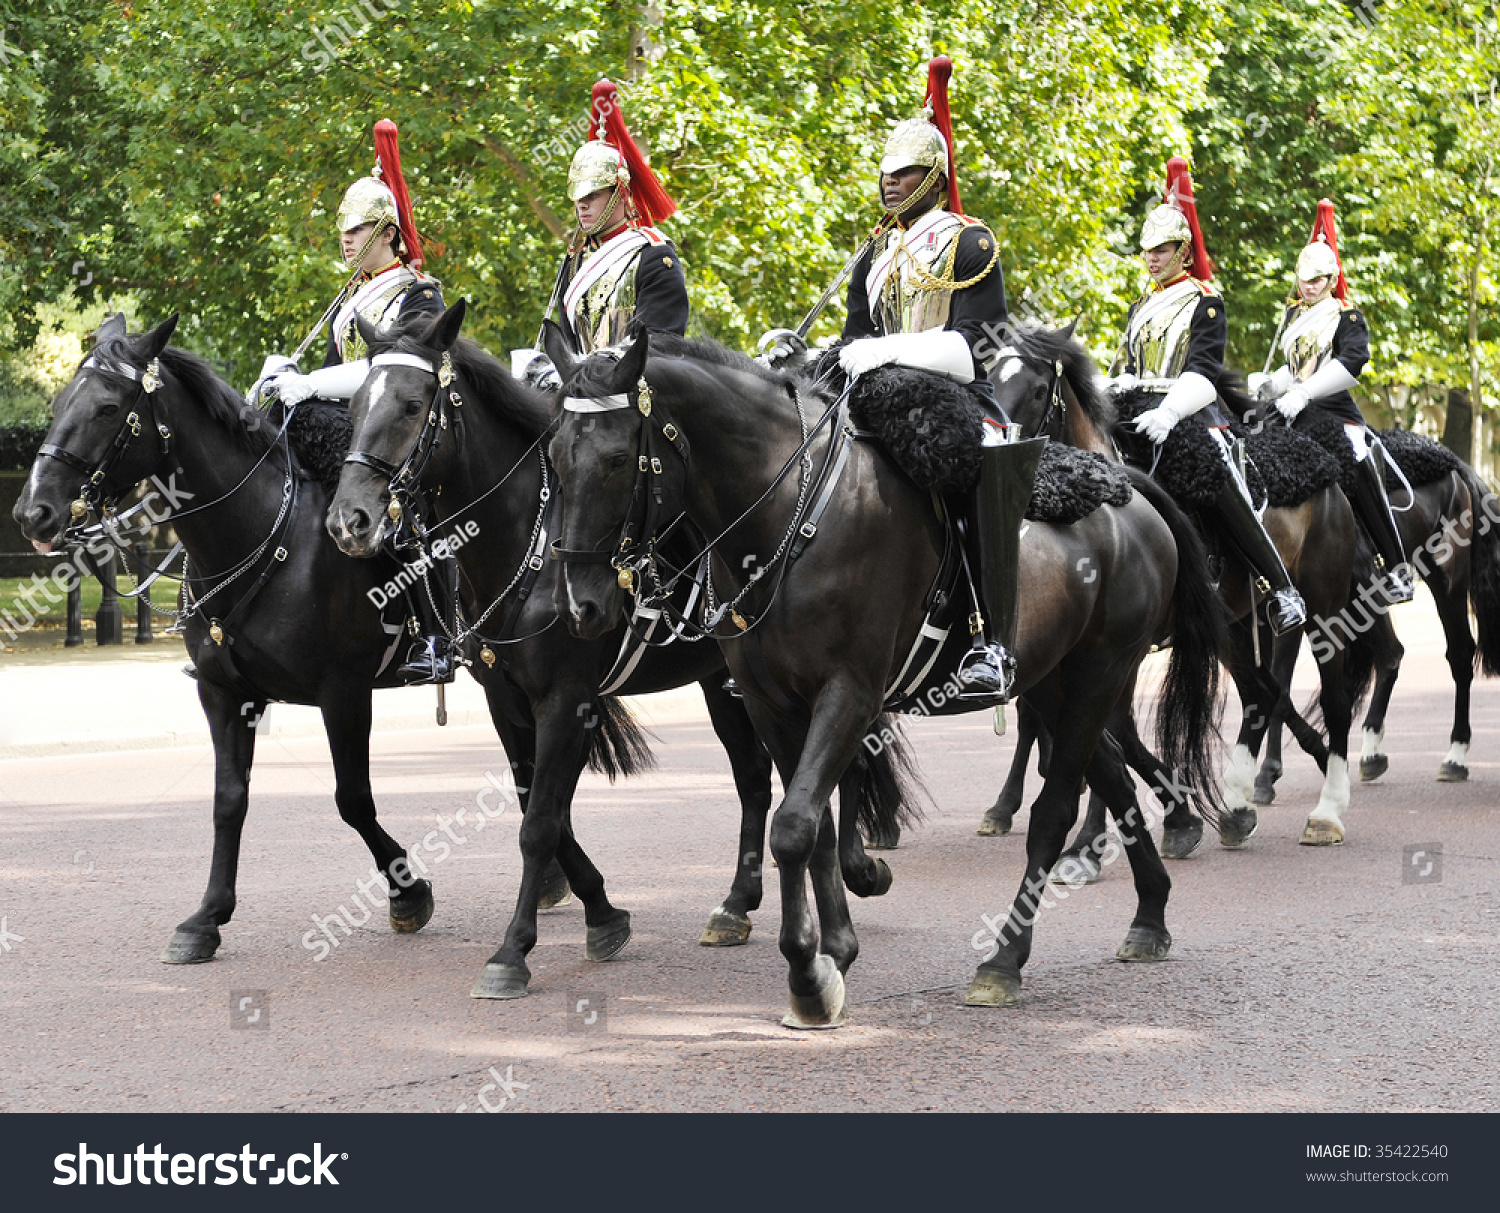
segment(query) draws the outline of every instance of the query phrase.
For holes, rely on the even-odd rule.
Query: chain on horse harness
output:
[[[435,562],[432,532],[424,525],[421,480],[441,442],[444,431],[461,432],[461,414],[457,413],[465,401],[453,385],[456,374],[450,353],[445,351],[437,364],[419,355],[400,352],[378,353],[371,358],[371,368],[408,365],[437,377],[422,431],[399,466],[366,451],[351,451],[343,462],[369,467],[387,477],[390,503],[386,514],[396,529],[392,546],[398,551],[418,550],[424,591],[447,638],[457,647],[474,637],[483,642],[479,656],[489,668],[498,660],[491,645],[517,643],[530,637],[508,640],[486,638],[479,631],[507,597],[519,589],[518,601],[525,601],[538,573],[544,568],[547,536],[546,518],[553,498],[546,452],[541,452],[541,484],[539,505],[524,559],[511,580],[469,626],[462,625],[460,596],[454,594],[454,618],[451,632],[433,593],[430,574]],[[448,524],[504,485],[548,435],[543,433],[504,475],[480,496],[449,515],[443,522]]]
[[[139,385],[137,396],[107,452],[95,466],[54,443],[43,444],[38,455],[56,459],[86,475],[78,497],[70,506],[71,521],[63,536],[64,542],[83,543],[95,529],[127,552],[110,525],[110,504],[104,493],[104,482],[143,430],[140,405],[162,386],[159,358],[153,358],[142,371],[121,362],[102,362],[91,354],[80,367],[118,375]],[[206,592],[194,597],[185,562],[180,581],[180,608],[166,612],[145,599],[152,610],[175,619],[171,631],[182,632],[187,620],[202,611],[209,600],[250,571],[279,536],[291,530],[299,497],[287,435],[293,411],[289,409],[278,434],[239,484],[213,501],[170,516],[173,523],[221,504],[240,490],[279,445],[284,449],[286,467],[281,504],[269,535],[248,555]],[[209,634],[216,646],[223,647],[230,623],[240,616],[289,554],[285,545],[279,545],[255,584],[240,598],[223,619],[209,618]],[[169,426],[156,422],[161,458],[170,453],[173,436]],[[165,564],[131,591],[122,592],[123,597],[137,597],[162,575]],[[84,526],[84,520],[92,510],[101,518],[95,527]],[[166,558],[169,564],[176,550]]]
[[[616,548],[569,549],[556,542],[551,546],[554,558],[570,563],[608,563],[617,571],[617,583],[648,610],[668,613],[673,636],[657,646],[679,639],[695,642],[713,637],[726,616],[742,636],[764,620],[782,585],[787,570],[817,533],[819,520],[833,497],[857,434],[847,414],[852,381],[815,424],[808,428],[797,389],[791,388],[804,440],[756,501],[664,582],[658,574],[656,546],[682,517],[681,513],[663,530],[657,531],[664,507],[661,477],[665,469],[656,451],[654,434],[659,431],[686,466],[690,457],[687,441],[677,426],[653,411],[653,390],[643,375],[636,384],[634,406],[642,418],[637,437],[637,474]],[[802,468],[796,507],[776,550],[766,563],[759,566],[734,598],[715,607],[708,559],[725,537],[765,503],[796,466]],[[701,626],[672,608],[668,597],[690,569],[703,568],[705,617]],[[594,397],[564,397],[564,410],[577,413],[614,412],[633,407],[628,393]],[[747,616],[738,609],[745,597],[773,569],[779,570],[777,581],[759,615]],[[819,432],[837,417],[837,431],[826,452],[821,472],[813,478],[808,450]],[[654,586],[648,592],[642,584],[642,573],[648,573]],[[807,507],[810,495],[820,488],[810,511]],[[650,644],[649,635],[637,639]]]

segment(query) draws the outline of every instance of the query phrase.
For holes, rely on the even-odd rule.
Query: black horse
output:
[[[609,720],[613,694],[645,694],[699,682],[715,729],[729,755],[743,812],[733,887],[711,918],[700,942],[712,946],[744,943],[761,900],[765,821],[771,803],[770,760],[742,704],[723,688],[727,670],[717,645],[676,640],[659,624],[649,646],[626,643],[652,631],[651,619],[619,620],[588,641],[574,638],[559,622],[553,599],[563,594],[559,564],[542,557],[558,531],[561,496],[545,450],[552,420],[545,396],[513,378],[505,366],[459,335],[466,305],[461,300],[436,319],[421,318],[390,332],[359,326],[372,352],[372,373],[350,403],[356,434],[327,517],[328,529],[346,555],[368,557],[380,551],[391,518],[431,504],[425,519],[434,540],[453,542],[461,577],[461,611],[453,629],[487,694],[518,785],[525,787],[521,847],[525,865],[514,914],[503,942],[474,985],[475,997],[511,999],[526,994],[531,974],[524,961],[536,941],[538,896],[555,852],[584,908],[588,931],[585,958],[602,961],[617,953],[629,937],[629,913],[610,904],[601,875],[577,848],[569,810],[596,720]],[[840,789],[845,822],[843,872],[850,889],[862,896],[883,894],[891,885],[890,868],[864,854],[856,818],[874,835],[890,833],[905,797],[899,745],[860,765]]]
[[[629,583],[661,574],[652,552],[658,526],[680,509],[713,541],[708,626],[719,640],[787,790],[770,830],[782,891],[781,951],[789,963],[790,1027],[836,1026],[844,1016],[844,976],[859,951],[835,862],[837,839],[829,796],[875,726],[924,622],[929,592],[943,563],[945,532],[931,500],[878,449],[859,440],[837,402],[810,428],[807,406],[827,404],[801,383],[773,373],[722,347],[650,334],[579,365],[549,334],[548,349],[564,377],[566,400],[552,451],[565,496],[563,600],[570,628],[585,638],[613,630]],[[1176,644],[1160,710],[1175,762],[1188,776],[1207,767],[1220,624],[1208,593],[1202,550],[1185,518],[1142,477],[1125,505],[1102,506],[1074,526],[1032,522],[1022,536],[1018,685],[1056,739],[1047,781],[1032,811],[1025,884],[967,992],[970,1005],[1017,1005],[1040,892],[1075,819],[1082,775],[1104,793],[1125,837],[1140,904],[1119,958],[1161,960],[1171,944],[1164,917],[1170,882],[1140,817],[1131,780],[1104,728],[1150,645],[1175,628]],[[969,638],[954,630],[918,691],[931,711],[972,711],[950,676]],[[804,449],[811,465],[842,468],[815,492],[799,470]],[[805,898],[809,871],[818,908],[815,921]]]
[[[1446,660],[1456,688],[1449,749],[1436,774],[1440,782],[1462,782],[1468,778],[1471,687],[1476,671],[1500,675],[1500,503],[1473,468],[1437,445],[1408,434],[1385,433],[1386,441],[1400,443],[1391,453],[1408,475],[1412,491],[1408,502],[1404,489],[1393,489],[1394,514],[1410,564],[1431,591],[1446,641]],[[1386,715],[1404,651],[1382,597],[1373,593],[1350,607],[1349,627],[1370,629],[1374,645],[1382,656],[1363,725],[1359,773],[1362,781],[1376,780],[1388,769],[1389,760],[1382,748]],[[1268,739],[1267,752],[1256,779],[1254,799],[1257,804],[1271,804],[1283,768],[1278,714]],[[1361,531],[1360,542],[1367,549],[1370,543]],[[1422,468],[1431,468],[1430,478],[1421,475]],[[1413,444],[1418,458],[1409,458]]]
[[[393,570],[342,556],[321,527],[326,490],[299,466],[286,439],[287,417],[250,410],[202,359],[167,344],[178,320],[175,315],[147,334],[128,335],[122,317],[112,317],[99,329],[94,349],[53,403],[54,419],[14,513],[25,535],[43,552],[148,476],[170,477],[175,499],[189,503],[172,520],[187,553],[184,624],[215,753],[214,848],[207,890],[198,910],[178,926],[162,958],[167,963],[197,963],[212,960],[235,908],[235,881],[258,719],[270,700],[316,706],[322,711],[337,779],[336,800],[341,817],[360,834],[390,886],[389,923],[398,932],[417,932],[434,912],[431,883],[413,873],[406,851],[378,825],[368,774],[373,688],[401,685],[392,661],[402,630],[386,622],[367,597]]]

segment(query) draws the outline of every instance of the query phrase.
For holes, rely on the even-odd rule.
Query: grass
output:
[[[19,617],[25,608],[19,601],[22,590],[35,585],[31,578],[0,578],[0,613],[9,612]],[[66,600],[54,585],[51,589],[57,601],[49,603],[45,589],[38,589],[29,600],[36,607],[44,608],[43,622],[65,623],[66,617]],[[84,581],[81,590],[82,615],[84,619],[92,619],[99,609],[103,591],[98,580],[91,577]],[[166,609],[175,609],[177,602],[177,583],[164,578],[152,585],[151,600],[156,606]],[[135,599],[120,598],[120,609],[128,627],[132,624],[137,609]],[[120,590],[134,589],[134,577],[117,575],[116,584]],[[155,626],[164,628],[170,621],[156,617]],[[39,561],[37,573],[45,573],[45,568]]]

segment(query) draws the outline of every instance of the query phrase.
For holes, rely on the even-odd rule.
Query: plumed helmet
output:
[[[654,225],[676,213],[677,206],[652,171],[625,123],[621,101],[617,87],[607,79],[599,79],[592,88],[591,120],[595,136],[575,152],[568,176],[568,197],[573,203],[601,188],[629,188],[635,209],[645,224]]]
[[[902,121],[893,130],[884,147],[879,167],[881,175],[895,173],[907,168],[920,167],[945,173],[948,183],[948,210],[959,215],[962,211],[955,170],[948,85],[953,69],[952,59],[940,54],[930,61],[926,99],[921,117]]]
[[[630,185],[630,174],[619,151],[601,141],[591,140],[579,147],[572,160],[568,175],[567,194],[570,201],[575,202],[598,190]]]
[[[398,219],[396,200],[391,190],[380,179],[373,177],[364,177],[355,181],[345,193],[337,211],[338,232],[344,233],[368,223],[387,225],[396,223]]]
[[[374,127],[375,164],[372,175],[356,180],[346,192],[339,206],[336,217],[339,233],[345,233],[368,223],[375,223],[378,229],[397,225],[402,235],[403,259],[418,269],[423,265],[420,237],[415,227],[410,198],[400,165],[398,129],[393,121],[382,119]]]
[[[1166,188],[1163,204],[1153,208],[1144,221],[1141,234],[1141,247],[1144,252],[1165,243],[1190,243],[1193,255],[1191,272],[1193,277],[1206,281],[1213,277],[1215,268],[1208,254],[1198,221],[1194,191],[1188,164],[1185,158],[1176,155],[1168,161],[1166,168]]]
[[[1319,201],[1314,227],[1308,243],[1299,254],[1296,266],[1296,277],[1300,283],[1326,276],[1330,279],[1331,292],[1342,302],[1348,302],[1348,289],[1338,250],[1334,206],[1331,200],[1325,199]]]

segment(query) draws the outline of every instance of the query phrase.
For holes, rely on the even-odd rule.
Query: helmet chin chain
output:
[[[1154,284],[1159,288],[1172,281],[1178,274],[1186,272],[1185,261],[1190,245],[1190,241],[1183,241],[1179,245],[1177,250],[1172,259],[1159,274],[1152,274],[1148,266],[1148,273],[1152,278]]]
[[[920,187],[915,190],[903,201],[890,209],[888,213],[891,219],[898,219],[915,206],[921,199],[925,198],[927,194],[935,184],[942,170],[939,166],[933,166],[930,170]],[[937,202],[940,206],[942,201],[941,197]]]

